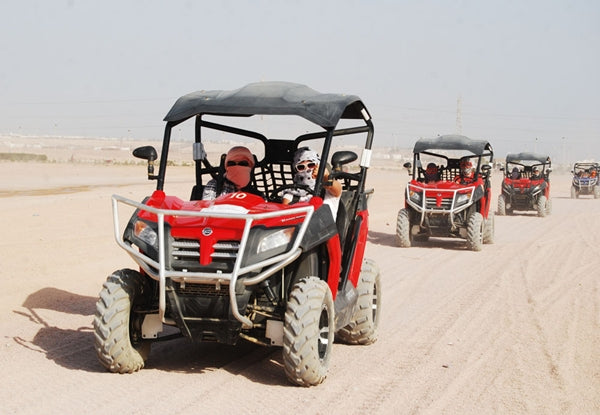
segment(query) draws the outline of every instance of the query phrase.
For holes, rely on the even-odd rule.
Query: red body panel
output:
[[[360,275],[367,240],[368,232],[368,211],[365,210],[357,213],[362,219],[361,226],[356,243],[356,247],[355,254],[352,260],[350,271],[348,279],[352,284],[355,288],[357,286]]]

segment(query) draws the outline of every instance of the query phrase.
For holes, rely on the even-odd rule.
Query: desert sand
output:
[[[184,339],[154,345],[145,369],[132,375],[109,374],[99,363],[93,349],[92,322],[96,299],[106,277],[114,270],[135,266],[126,253],[114,242],[110,198],[114,193],[139,201],[153,190],[155,183],[146,180],[144,166],[108,163],[75,162],[68,153],[60,163],[0,162],[0,204],[3,234],[0,249],[1,413],[8,414],[118,413],[139,414],[600,414],[600,201],[589,197],[569,199],[570,178],[567,172],[552,174],[553,215],[541,219],[532,212],[496,218],[495,243],[478,252],[466,251],[463,241],[433,237],[426,245],[404,249],[394,244],[396,215],[403,203],[403,192],[408,176],[398,163],[380,167],[376,162],[369,172],[368,185],[376,190],[370,204],[370,230],[366,256],[375,260],[381,269],[383,298],[378,342],[368,346],[334,345],[329,375],[322,385],[305,389],[288,384],[283,372],[280,350],[242,343],[235,347],[212,344],[194,344]],[[190,194],[192,167],[180,166],[169,169],[166,190],[184,198]],[[494,198],[499,194],[501,177],[497,172],[493,178]]]

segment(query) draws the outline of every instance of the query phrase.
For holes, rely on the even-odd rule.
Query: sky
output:
[[[4,24],[0,25],[0,134],[117,138],[161,140],[164,127],[163,118],[178,97],[196,90],[235,89],[254,81],[287,81],[305,84],[320,92],[357,94],[370,110],[375,127],[374,145],[411,149],[418,138],[457,133],[491,142],[498,157],[510,152],[533,151],[550,155],[555,162],[572,162],[576,159],[600,159],[600,0],[338,0],[294,1],[272,0],[166,1],[1,0],[0,9]]]

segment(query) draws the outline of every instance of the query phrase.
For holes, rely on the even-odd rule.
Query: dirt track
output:
[[[370,206],[371,222],[367,256],[375,260],[381,269],[383,290],[382,317],[378,341],[370,346],[335,345],[328,377],[320,387],[296,388],[285,381],[280,350],[244,344],[232,348],[211,344],[194,345],[183,339],[155,346],[144,370],[130,376],[108,373],[99,365],[93,350],[92,320],[96,297],[108,273],[134,264],[113,240],[110,197],[114,192],[139,201],[153,189],[141,167],[19,163],[0,163],[0,180],[3,239],[0,243],[0,324],[2,335],[0,362],[3,372],[0,390],[1,413],[56,414],[65,412],[155,414],[239,413],[252,414],[363,414],[367,413],[438,414],[600,414],[600,285],[600,199],[569,199],[569,176],[555,174],[552,178],[553,214],[539,219],[533,212],[496,218],[496,243],[476,252],[465,251],[462,240],[433,239],[427,245],[402,250],[394,245],[395,222],[407,176],[403,170],[370,170],[369,185],[377,190]],[[170,170],[171,192],[186,197],[189,193],[185,167]],[[494,196],[499,192],[500,176],[494,176]]]

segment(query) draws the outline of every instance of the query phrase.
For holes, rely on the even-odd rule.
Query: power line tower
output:
[[[456,128],[457,134],[462,134],[462,111],[461,107],[462,103],[462,99],[460,95],[459,95],[457,99],[456,120]]]

